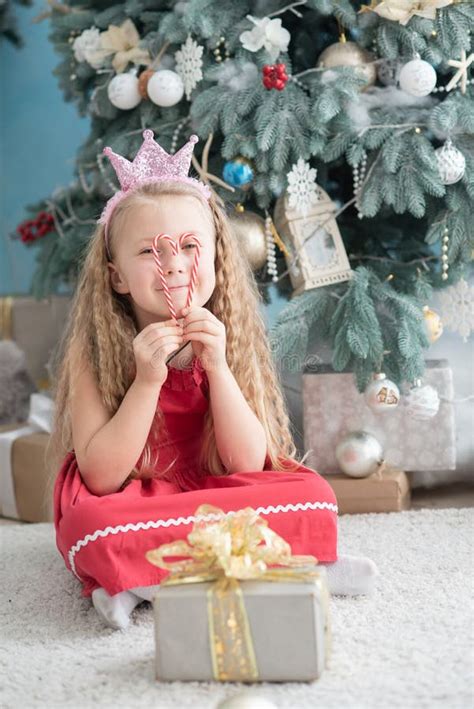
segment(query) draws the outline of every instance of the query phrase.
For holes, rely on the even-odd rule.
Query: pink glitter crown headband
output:
[[[105,147],[103,153],[107,155],[115,171],[121,186],[121,190],[111,197],[103,210],[98,222],[105,225],[105,240],[108,257],[110,257],[108,242],[109,238],[108,227],[112,213],[118,203],[134,190],[143,184],[170,180],[189,183],[197,187],[206,199],[210,199],[211,193],[210,188],[198,179],[188,176],[194,146],[199,140],[195,134],[191,135],[188,142],[174,155],[167,153],[154,139],[153,130],[147,129],[142,132],[144,140],[132,163],[122,156],[114,153],[110,147]]]

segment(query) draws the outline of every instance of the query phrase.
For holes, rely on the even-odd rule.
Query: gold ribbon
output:
[[[12,320],[13,298],[10,296],[0,297],[0,338],[8,340],[12,339]]]
[[[170,570],[170,575],[161,582],[160,586],[214,581],[207,593],[208,624],[214,680],[222,681],[257,681],[259,676],[251,631],[239,580],[252,580],[312,583],[318,588],[323,605],[325,620],[325,642],[327,656],[331,648],[331,634],[329,612],[329,593],[327,584],[318,570],[301,568],[319,562],[313,555],[292,555],[290,544],[268,527],[268,523],[250,506],[230,514],[208,503],[198,506],[195,514],[197,519],[187,541],[183,540],[165,544],[146,553],[146,559],[156,566]],[[164,557],[179,556],[192,557],[180,561],[166,562]],[[277,564],[287,568],[267,568],[269,564]]]

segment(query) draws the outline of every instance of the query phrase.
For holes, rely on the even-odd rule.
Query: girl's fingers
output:
[[[215,340],[215,335],[206,333],[201,331],[197,332],[187,333],[184,336],[184,340],[197,340],[204,344],[208,344],[215,343],[216,339]]]
[[[185,337],[189,332],[198,332],[196,331],[208,332],[211,334],[217,334],[221,331],[217,323],[210,321],[194,321],[194,322],[187,324],[184,329],[184,333]]]
[[[182,335],[182,328],[175,325],[176,326],[159,327],[149,333],[148,333],[147,337],[143,339],[143,342],[148,345],[152,344],[157,341],[157,340],[170,335]]]

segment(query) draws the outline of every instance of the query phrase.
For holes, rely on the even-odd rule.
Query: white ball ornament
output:
[[[393,409],[397,407],[400,400],[400,393],[396,384],[387,378],[384,373],[377,373],[373,377],[373,381],[367,387],[364,393],[364,397],[367,404],[371,409],[379,412]]]
[[[411,418],[419,420],[426,420],[434,417],[439,412],[440,400],[437,390],[430,385],[422,385],[420,380],[418,379],[408,393],[404,398],[404,407],[406,412]]]
[[[426,61],[417,58],[404,65],[400,71],[399,78],[400,89],[411,95],[419,97],[426,96],[435,88],[437,81],[437,76],[433,67]]]
[[[216,709],[277,709],[277,705],[272,701],[261,694],[261,693],[254,690],[245,690],[247,691],[240,692],[219,702]]]
[[[134,108],[141,102],[142,98],[139,92],[138,83],[138,79],[135,72],[117,74],[110,82],[107,89],[109,100],[114,106],[122,110],[129,110]]]
[[[465,172],[466,163],[464,155],[452,144],[451,140],[447,140],[445,144],[435,150],[439,173],[442,181],[445,185],[453,184],[461,180]]]
[[[151,101],[157,105],[163,107],[169,107],[177,104],[182,98],[184,94],[184,85],[182,79],[176,72],[166,69],[155,72],[148,81],[147,88],[148,95]]]
[[[374,436],[365,431],[355,431],[347,434],[339,443],[336,448],[335,455],[341,470],[350,477],[359,478],[367,477],[378,470],[384,462],[382,446]]]

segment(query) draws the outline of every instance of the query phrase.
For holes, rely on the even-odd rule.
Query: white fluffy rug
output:
[[[350,707],[360,709],[447,707],[454,709],[471,707],[473,702],[472,543],[473,509],[445,509],[339,517],[340,553],[369,555],[380,567],[375,596],[358,598],[332,597],[333,651],[329,665],[319,680],[312,683],[273,683],[250,685],[231,683],[158,683],[154,678],[154,647],[152,607],[144,604],[134,611],[133,622],[125,632],[104,628],[89,599],[80,597],[78,583],[66,569],[56,550],[52,524],[0,526],[2,547],[1,592],[2,676],[0,680],[0,706],[6,709],[41,707],[73,707],[77,709],[103,707],[216,708],[222,698],[247,690],[272,700],[277,707],[310,708]]]

